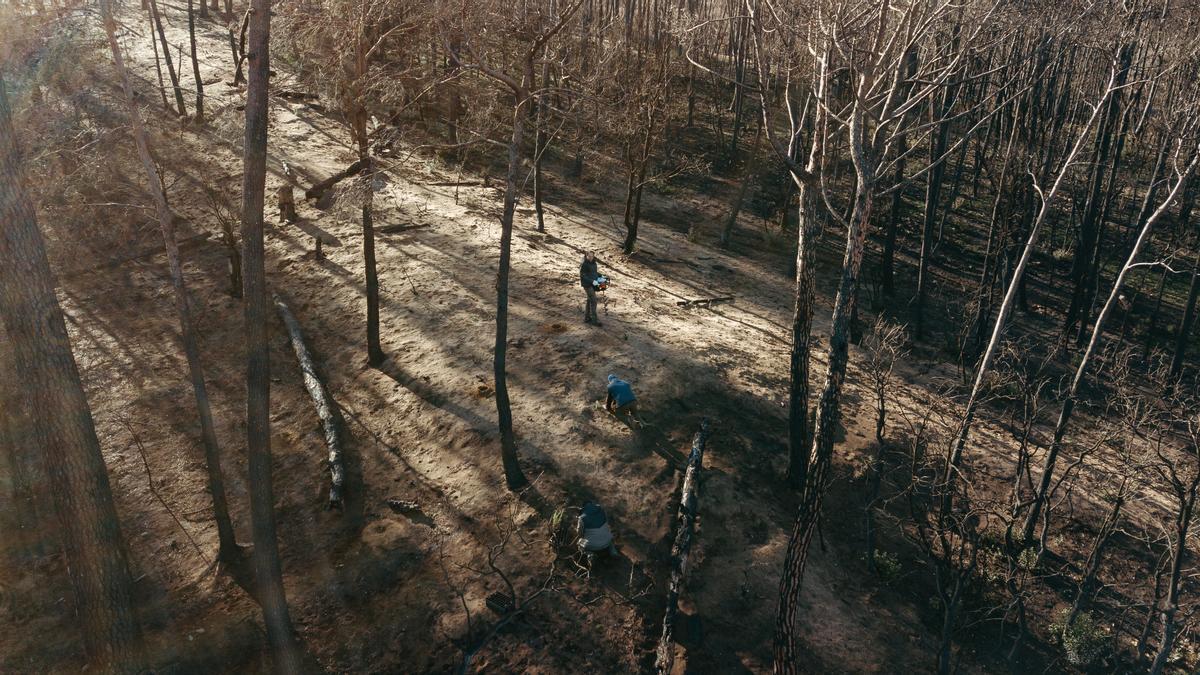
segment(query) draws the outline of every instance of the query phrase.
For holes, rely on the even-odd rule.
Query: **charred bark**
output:
[[[252,0],[249,24],[248,77],[245,116],[242,229],[245,338],[247,358],[246,376],[247,396],[247,447],[257,600],[262,608],[276,671],[286,673],[302,673],[301,654],[295,639],[284,590],[276,530],[270,436],[270,372],[267,295],[263,230],[267,149],[270,8],[268,0]]]
[[[34,440],[43,453],[59,522],[58,530],[74,594],[75,606],[89,659],[102,670],[140,672],[142,634],[133,608],[132,585],[125,548],[103,456],[55,290],[55,284],[32,202],[24,189],[22,165],[4,82],[0,79],[0,223],[5,223],[0,242],[0,313],[17,362],[22,364],[22,387],[31,408],[39,413],[34,416]]]
[[[702,468],[703,454],[709,431],[708,419],[703,419],[700,424],[700,430],[695,434],[683,480],[677,518],[678,528],[672,549],[670,578],[667,589],[667,599],[662,632],[656,651],[655,671],[662,674],[672,672],[675,654],[673,632],[679,598],[682,593],[688,569],[689,557],[698,515],[698,490]]]

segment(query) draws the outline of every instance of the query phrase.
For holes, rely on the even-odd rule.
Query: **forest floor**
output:
[[[579,185],[551,174],[544,235],[534,231],[532,208],[522,199],[513,243],[508,380],[522,464],[534,487],[519,497],[503,488],[491,374],[501,191],[432,157],[413,154],[385,160],[375,199],[375,227],[415,226],[377,239],[385,365],[374,370],[365,363],[365,304],[358,199],[349,191],[321,206],[300,202],[301,224],[267,226],[267,280],[294,311],[346,421],[349,498],[344,511],[325,510],[329,482],[323,438],[282,325],[272,323],[272,442],[278,527],[288,599],[304,649],[330,672],[444,672],[454,669],[497,621],[484,598],[507,587],[501,576],[487,572],[489,553],[528,604],[525,615],[497,632],[472,660],[482,672],[633,672],[647,669],[660,630],[681,463],[702,418],[710,418],[696,554],[682,602],[678,672],[769,672],[777,588],[796,498],[785,485],[787,364],[792,288],[776,256],[747,256],[688,241],[675,223],[655,221],[673,203],[652,193],[635,255],[620,255],[620,182],[587,173]],[[258,606],[229,578],[206,570],[216,548],[198,431],[164,259],[156,255],[101,265],[162,244],[144,212],[113,211],[109,240],[79,243],[70,223],[49,222],[63,303],[112,480],[144,615],[164,673],[264,671],[268,659]],[[180,238],[206,232],[184,254],[239,540],[250,541],[246,476],[241,305],[228,292],[228,264],[209,192],[232,214],[239,208],[243,90],[234,89],[225,27],[201,21],[198,30],[207,122],[201,127],[160,115],[149,39],[132,3],[124,17],[137,31],[124,44],[150,110],[154,149],[166,171],[171,207],[186,220]],[[906,664],[931,664],[937,636],[928,583],[908,554],[899,553],[907,569],[889,584],[868,574],[862,562],[862,462],[874,443],[874,410],[856,365],[852,365],[844,405],[845,429],[823,530],[805,577],[799,639],[812,672],[894,672]],[[353,162],[347,129],[310,104],[271,96],[268,195],[282,183],[283,163],[300,176],[297,192]],[[78,646],[65,615],[42,612],[0,632],[0,671],[71,669]],[[555,511],[587,500],[602,502],[612,519],[621,553],[585,579],[563,549],[547,541]],[[916,357],[898,367],[897,411],[914,410],[954,368]],[[612,279],[598,328],[585,325],[577,267],[584,251],[598,251],[601,271]],[[632,430],[604,412],[605,376],[611,372],[632,382],[650,427]],[[120,126],[110,69],[94,65],[99,85],[79,102],[100,128]],[[727,206],[719,197],[692,194],[689,214],[717,223]],[[127,136],[117,134],[123,159],[110,169],[132,186],[142,182]],[[184,8],[164,3],[170,42],[186,44]],[[824,238],[821,280],[833,279],[840,242],[834,230]],[[832,297],[822,293],[813,330],[822,349]],[[728,294],[737,300],[707,308],[681,308],[680,300]],[[758,218],[747,215],[738,241],[757,240]],[[314,258],[312,231],[327,235],[324,261]],[[300,88],[280,66],[272,88]],[[32,584],[36,576],[8,573],[0,584]],[[979,444],[1003,436],[1004,431],[981,424]],[[899,550],[899,534],[885,528],[881,546]],[[412,501],[417,510],[390,509],[388,499]],[[963,670],[986,668],[966,651]],[[824,374],[820,357],[813,367],[815,388]]]

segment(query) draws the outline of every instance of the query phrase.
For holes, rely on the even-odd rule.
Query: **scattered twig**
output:
[[[128,419],[121,419],[121,424],[126,428],[139,452],[147,478],[148,486],[152,494],[168,513],[192,545],[202,560],[211,565],[213,560],[206,556],[193,537],[183,525],[180,519],[159,492],[155,485],[151,469],[149,465],[144,446],[139,436]]]

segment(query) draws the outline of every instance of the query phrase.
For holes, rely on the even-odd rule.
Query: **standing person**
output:
[[[618,378],[613,374],[609,374],[607,379],[608,383],[605,407],[615,416],[622,418],[627,414],[632,423],[641,428],[646,424],[639,418],[637,400],[629,383]]]
[[[601,325],[597,315],[597,292],[595,282],[599,278],[598,265],[595,255],[593,251],[587,251],[580,267],[580,282],[586,293],[585,322],[597,326]]]
[[[294,186],[289,182],[285,182],[276,192],[277,201],[279,210],[279,222],[284,223],[295,223],[298,219],[293,192]]]

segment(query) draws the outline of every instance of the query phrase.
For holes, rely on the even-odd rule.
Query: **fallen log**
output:
[[[305,199],[312,200],[320,199],[328,190],[339,182],[349,177],[360,173],[363,165],[363,160],[357,160],[349,166],[349,167],[318,183],[309,188],[305,192]]]
[[[416,511],[420,509],[419,505],[414,501],[410,500],[404,500],[396,498],[390,498],[386,500],[387,505],[394,511],[400,513],[404,513]]]
[[[735,300],[735,296],[720,296],[718,297],[701,298],[695,299],[678,301],[676,305],[683,307],[705,307],[720,303],[731,302]]]
[[[287,90],[277,90],[274,95],[287,100],[309,101],[319,100],[319,95],[306,92]]]
[[[681,495],[677,518],[679,522],[679,528],[672,549],[672,567],[668,588],[666,608],[663,621],[663,631],[657,648],[655,667],[658,674],[671,673],[675,655],[673,630],[678,608],[678,600],[684,584],[697,514],[697,491],[702,465],[702,458],[709,431],[709,424],[706,418],[701,420],[699,431],[695,434],[681,490]]]
[[[286,328],[301,369],[305,387],[312,399],[322,426],[328,451],[328,460],[331,477],[329,508],[341,508],[343,501],[344,470],[342,458],[342,444],[341,427],[336,405],[332,400],[316,371],[314,361],[304,342],[300,325],[288,307],[277,294],[273,294],[273,301]]]

